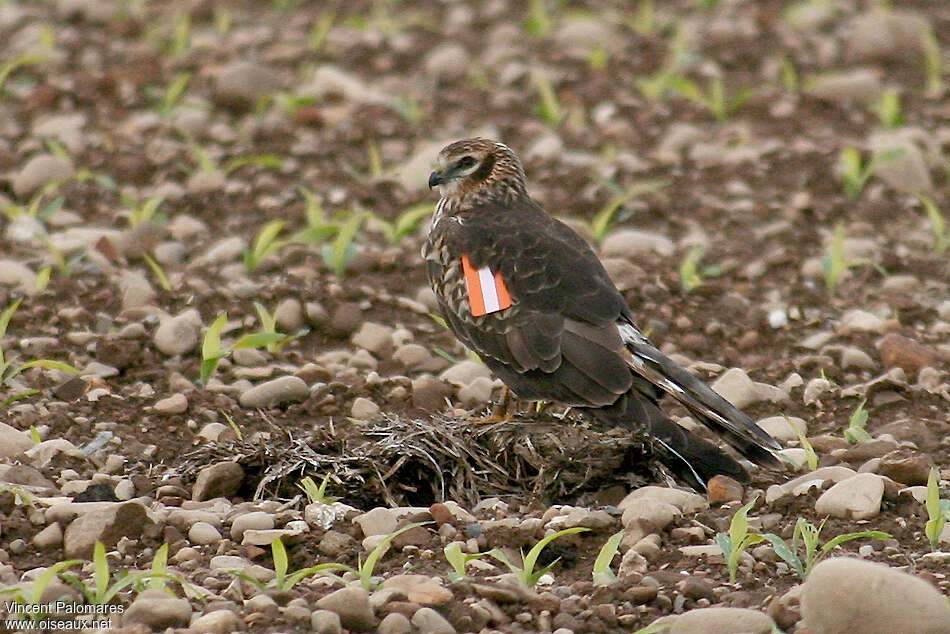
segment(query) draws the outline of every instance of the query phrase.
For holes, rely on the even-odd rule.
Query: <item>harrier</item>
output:
[[[522,399],[558,402],[583,409],[600,422],[642,432],[653,438],[663,462],[692,485],[702,487],[716,473],[747,480],[745,469],[724,451],[673,422],[658,405],[666,393],[683,405],[694,417],[718,433],[747,458],[763,466],[778,467],[780,445],[746,415],[651,344],[637,327],[631,310],[587,242],[566,225],[550,216],[527,194],[524,171],[518,158],[506,144],[474,137],[455,142],[442,149],[427,184],[441,193],[423,251],[427,274],[441,310],[452,332]]]

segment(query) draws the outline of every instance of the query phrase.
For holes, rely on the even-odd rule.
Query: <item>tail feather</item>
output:
[[[779,467],[784,462],[775,454],[782,446],[750,418],[701,381],[650,344],[646,337],[631,324],[621,322],[619,329],[624,343],[630,354],[628,361],[633,370],[679,402],[701,422],[723,435],[724,439],[746,457],[758,464],[769,467]]]

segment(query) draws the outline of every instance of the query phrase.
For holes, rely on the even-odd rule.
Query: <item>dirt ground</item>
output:
[[[891,475],[879,513],[866,520],[829,518],[823,536],[870,529],[888,532],[893,540],[849,542],[841,550],[904,569],[948,592],[943,563],[929,554],[924,506],[897,489],[924,484],[931,463],[950,478],[947,362],[950,357],[950,263],[920,197],[949,209],[950,106],[926,43],[935,41],[944,69],[950,61],[950,7],[940,0],[893,4],[902,28],[880,27],[875,3],[748,1],[457,3],[428,1],[264,2],[61,0],[0,3],[0,153],[0,309],[22,299],[1,342],[11,367],[0,374],[0,422],[83,448],[104,432],[107,447],[86,457],[59,453],[47,462],[6,457],[4,463],[29,465],[47,483],[19,482],[50,498],[78,488],[69,481],[132,482],[136,495],[181,506],[202,467],[237,456],[245,479],[230,501],[291,500],[301,477],[334,474],[328,492],[364,512],[378,506],[429,507],[447,493],[471,511],[482,498],[499,497],[508,509],[475,511],[479,521],[517,518],[512,526],[496,522],[477,539],[480,548],[531,546],[544,534],[542,524],[525,524],[558,503],[611,510],[631,488],[659,478],[638,442],[554,408],[499,425],[485,421],[497,384],[480,401],[438,375],[469,357],[433,316],[420,250],[427,220],[390,241],[384,226],[437,196],[425,187],[428,167],[442,143],[478,133],[499,137],[523,157],[533,197],[592,237],[648,336],[712,383],[728,367],[784,392],[784,398],[751,398],[744,408],[755,419],[786,414],[803,419],[822,466],[840,464]],[[417,573],[444,579],[453,596],[436,607],[458,631],[633,631],[667,615],[710,604],[768,611],[784,631],[806,631],[797,618],[768,607],[800,580],[764,557],[730,584],[725,564],[681,552],[728,528],[736,503],[682,515],[660,532],[661,548],[646,571],[659,585],[647,600],[636,593],[643,576],[603,588],[591,584],[592,560],[620,523],[560,540],[545,553],[557,582],[528,600],[492,600],[500,612],[486,623],[472,606],[486,592],[472,587],[504,570],[470,570],[473,579],[448,584],[443,535],[433,526],[426,542],[388,552],[375,574]],[[50,520],[0,495],[0,542],[5,586],[32,569],[68,558],[61,544],[36,549],[30,541]],[[300,335],[267,351],[235,353],[201,386],[201,338],[217,316],[227,311],[226,343],[260,328],[257,301]],[[180,570],[196,586],[205,583],[211,556],[235,553],[271,568],[270,551],[229,541],[198,547],[171,525],[126,543],[118,559],[126,568],[146,566],[157,545],[197,548],[200,565]],[[767,503],[764,491],[794,475],[758,470],[743,493],[763,529],[790,538],[797,517],[818,523],[817,490]],[[372,213],[361,226],[342,274],[331,269],[334,235],[291,241],[307,225],[304,187],[313,192],[327,219]],[[261,613],[218,595],[252,632],[313,631],[282,610],[296,597],[312,604],[336,587],[304,581],[276,599],[282,611]],[[295,401],[257,408],[241,400],[249,387],[287,374],[303,378],[309,392]],[[160,323],[191,310],[199,316],[190,347],[175,355],[155,343]],[[288,541],[291,570],[333,560],[318,547],[326,531],[316,529]],[[287,240],[250,271],[241,253],[275,219]],[[857,149],[867,179],[849,196],[839,161],[848,148]],[[863,399],[873,442],[850,445],[841,434]],[[504,467],[477,476],[459,468],[457,445],[478,446],[475,472],[490,460]],[[34,367],[8,378],[14,366],[33,359],[52,359],[83,370],[80,383],[56,367]],[[637,190],[619,203],[605,237],[591,234],[590,222],[620,194]],[[701,244],[697,286],[688,289],[683,261]],[[900,457],[919,467],[902,480],[881,468]],[[129,210],[152,197],[161,196],[155,217],[143,219]],[[391,338],[371,343],[365,323],[381,325]],[[155,404],[174,395],[186,397],[183,411]],[[337,530],[361,541],[360,527],[346,520]],[[209,422],[225,425],[214,443],[204,433]],[[59,164],[26,170],[38,154]],[[335,559],[356,566],[356,547]],[[726,94],[717,117],[716,85]],[[829,287],[836,260],[843,270]]]

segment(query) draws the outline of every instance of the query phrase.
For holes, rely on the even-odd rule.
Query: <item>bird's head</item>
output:
[[[446,198],[493,197],[503,198],[525,192],[525,176],[520,161],[510,148],[502,143],[482,138],[470,138],[453,142],[442,149],[437,158],[434,171],[430,174],[428,182],[430,188],[438,186],[441,195]]]

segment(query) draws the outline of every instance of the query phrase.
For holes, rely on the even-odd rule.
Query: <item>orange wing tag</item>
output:
[[[461,260],[467,288],[471,314],[476,317],[500,311],[510,307],[512,303],[510,295],[500,272],[492,273],[488,265],[476,270],[472,265],[468,255],[462,255]]]

